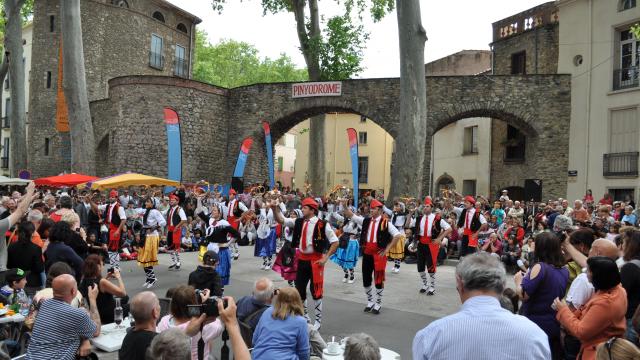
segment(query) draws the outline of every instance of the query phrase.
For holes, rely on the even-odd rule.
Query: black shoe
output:
[[[366,308],[365,306],[364,312],[371,312],[373,307],[371,306],[367,306]]]
[[[431,296],[436,294],[434,293],[436,292],[435,289],[431,288],[433,289],[430,289],[427,293],[427,295]]]
[[[374,307],[371,311],[371,313],[376,315],[380,314],[380,309],[376,309]]]
[[[427,290],[425,288],[421,288],[419,291],[420,294],[424,294]]]
[[[167,269],[172,270],[176,268],[176,264],[173,264]]]
[[[180,270],[180,265],[176,265],[175,268],[175,270]]]

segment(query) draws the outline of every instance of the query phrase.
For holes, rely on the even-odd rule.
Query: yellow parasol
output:
[[[104,178],[78,185],[78,189],[85,188],[95,190],[102,190],[114,188],[120,188],[134,186],[179,186],[180,182],[167,179],[134,173],[126,173]]]

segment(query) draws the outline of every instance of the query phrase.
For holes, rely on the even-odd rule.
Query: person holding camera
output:
[[[187,329],[192,318],[201,318],[204,312],[208,316],[217,315],[217,311],[211,311],[220,309],[215,302],[210,299],[210,291],[205,289],[197,293],[193,287],[188,285],[181,285],[174,289],[173,295],[171,299],[170,310],[170,314],[163,317],[158,324],[157,331],[160,332],[173,328]],[[201,339],[205,343],[203,354],[205,359],[208,359],[213,340],[221,335],[224,329],[222,322],[218,318],[214,321],[203,325],[200,332],[191,337],[191,359],[198,360],[198,343]]]
[[[125,317],[128,313],[128,299],[125,287],[118,269],[114,268],[110,268],[107,273],[107,277],[103,278],[101,274],[104,266],[102,259],[99,255],[93,254],[86,257],[82,270],[82,280],[79,286],[79,290],[85,298],[88,296],[88,288],[96,284],[99,290],[96,302],[102,324],[114,323],[115,297],[121,298]],[[119,285],[113,284],[109,279],[115,279]]]
[[[192,286],[196,289],[204,290],[205,289],[209,290],[211,295],[219,297],[222,296],[223,290],[221,278],[219,274],[217,273],[216,268],[219,262],[219,255],[213,251],[207,251],[203,256],[202,265],[199,265],[194,271],[189,274],[188,285]]]

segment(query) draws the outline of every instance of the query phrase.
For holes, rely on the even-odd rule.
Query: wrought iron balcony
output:
[[[638,87],[640,86],[639,77],[640,71],[640,67],[632,67],[628,68],[614,70],[613,77],[613,90],[619,90]]]
[[[626,176],[638,176],[638,166],[639,152],[626,152],[624,153],[612,153],[603,155],[603,176],[607,177]]]
[[[0,157],[0,165],[2,169],[8,169],[9,167],[9,158],[7,157]]]
[[[10,120],[8,116],[4,116],[6,117],[2,117],[2,128],[7,129],[11,128],[10,127]]]
[[[174,75],[176,76],[185,78],[188,77],[188,63],[186,59],[176,59],[174,65]]]
[[[149,66],[153,68],[161,70],[164,68],[164,64],[165,60],[163,55],[160,53],[152,51],[150,51],[149,54]]]

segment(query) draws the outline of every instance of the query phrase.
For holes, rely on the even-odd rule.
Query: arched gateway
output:
[[[260,121],[264,119],[271,124],[272,138],[277,139],[293,126],[311,116],[335,111],[357,113],[373,120],[395,138],[399,121],[399,78],[349,80],[338,82],[322,96],[297,97],[305,92],[294,94],[295,83],[262,84],[226,89],[180,78],[149,76],[128,76],[109,80],[109,98],[91,104],[99,150],[104,151],[108,144],[108,155],[99,157],[109,162],[98,167],[103,175],[118,171],[141,171],[152,175],[167,176],[167,146],[160,140],[166,137],[163,119],[163,107],[171,107],[180,115],[182,146],[182,172],[188,181],[207,179],[217,182],[229,181],[242,139],[252,135],[255,141],[249,157],[245,178],[249,181],[261,181],[267,178],[266,158]],[[563,196],[566,192],[570,117],[570,77],[566,75],[524,75],[520,76],[457,76],[427,77],[427,98],[428,110],[426,139],[425,154],[426,162],[422,179],[423,189],[429,189],[432,135],[448,124],[467,117],[488,117],[500,119],[517,128],[527,136],[527,177],[542,180],[543,198]],[[415,166],[413,159],[407,158],[391,166]],[[493,176],[505,176],[504,181],[493,179],[497,185],[509,182],[508,175],[497,172]]]

